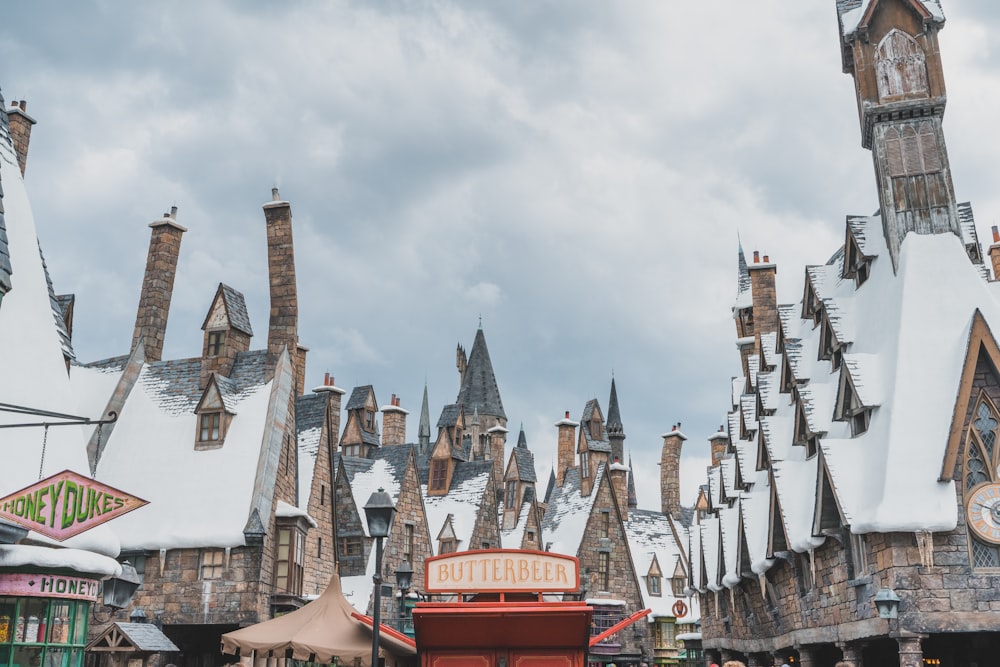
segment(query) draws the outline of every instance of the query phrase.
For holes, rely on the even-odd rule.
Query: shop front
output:
[[[598,636],[592,636],[593,607],[580,600],[562,601],[554,598],[567,593],[579,595],[579,563],[576,558],[545,552],[509,550],[486,550],[443,555],[425,561],[426,593],[453,597],[451,602],[418,602],[413,610],[413,622],[421,667],[585,667],[593,644],[622,629],[626,624],[619,624]],[[631,623],[649,611],[633,616]]]

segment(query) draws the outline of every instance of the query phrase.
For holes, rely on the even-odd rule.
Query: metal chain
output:
[[[48,429],[48,425],[45,425],[44,430],[40,464],[39,471],[39,480],[43,480],[43,475],[44,465],[47,443]]]

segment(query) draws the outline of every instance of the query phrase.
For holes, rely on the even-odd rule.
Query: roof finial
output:
[[[480,312],[479,317],[479,324],[478,326],[479,330],[482,330],[483,326],[482,321],[482,315]]]

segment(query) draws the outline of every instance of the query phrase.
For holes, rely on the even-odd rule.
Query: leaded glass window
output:
[[[967,498],[981,485],[1000,481],[1000,473],[998,469],[1000,454],[1000,447],[996,447],[997,429],[1000,424],[997,410],[991,401],[985,395],[981,395],[972,418],[972,423],[967,436],[965,448],[964,489]],[[1000,546],[978,540],[973,531],[969,530],[970,555],[974,568],[1000,568]]]

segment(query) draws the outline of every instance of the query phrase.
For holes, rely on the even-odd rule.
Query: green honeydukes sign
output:
[[[65,470],[24,489],[15,492],[0,499],[0,517],[58,541],[62,541],[147,504],[147,501],[69,470]]]

